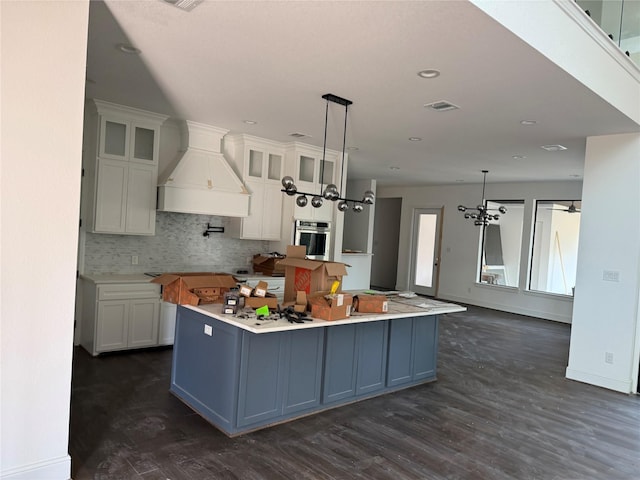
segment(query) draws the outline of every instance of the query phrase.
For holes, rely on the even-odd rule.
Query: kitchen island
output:
[[[411,299],[390,297],[388,312],[383,314],[354,314],[348,319],[333,321],[314,320],[301,323],[289,323],[286,319],[260,320],[221,314],[221,305],[179,306],[178,310],[170,391],[207,420],[230,437],[321,411],[415,385],[436,380],[436,370],[439,315],[467,310],[461,306],[418,297]]]

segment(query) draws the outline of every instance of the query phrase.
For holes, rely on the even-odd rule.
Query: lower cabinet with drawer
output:
[[[158,332],[160,305],[160,285],[147,283],[99,284],[91,282],[85,282],[83,286],[83,306],[81,336],[81,344],[90,354],[95,356],[103,352],[148,347],[158,345]]]

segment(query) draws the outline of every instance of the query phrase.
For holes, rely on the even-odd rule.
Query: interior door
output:
[[[413,235],[410,271],[410,289],[419,294],[430,296],[436,296],[438,283],[440,248],[441,208],[414,209],[413,222]]]

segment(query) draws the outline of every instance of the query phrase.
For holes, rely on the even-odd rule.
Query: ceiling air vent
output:
[[[439,102],[434,102],[429,104],[425,104],[424,107],[427,108],[440,112],[444,111],[448,111],[452,110],[459,109],[459,107],[449,102],[445,101],[437,101]]]
[[[302,133],[296,132],[292,133],[290,133],[289,136],[296,138],[301,138],[310,137],[310,135]]]
[[[540,147],[544,149],[547,151],[552,152],[562,151],[567,150],[567,147],[558,144],[556,145],[545,145]]]
[[[172,5],[178,8],[189,12],[202,2],[204,0],[161,0]]]

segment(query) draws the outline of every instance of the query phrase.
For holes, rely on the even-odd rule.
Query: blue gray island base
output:
[[[332,324],[324,321],[316,328],[295,328],[265,333],[255,333],[225,321],[224,316],[201,313],[197,308],[178,307],[170,391],[201,416],[229,436],[235,436],[375,396],[435,380],[438,336],[438,315],[426,314],[368,321],[355,317],[353,323]]]

